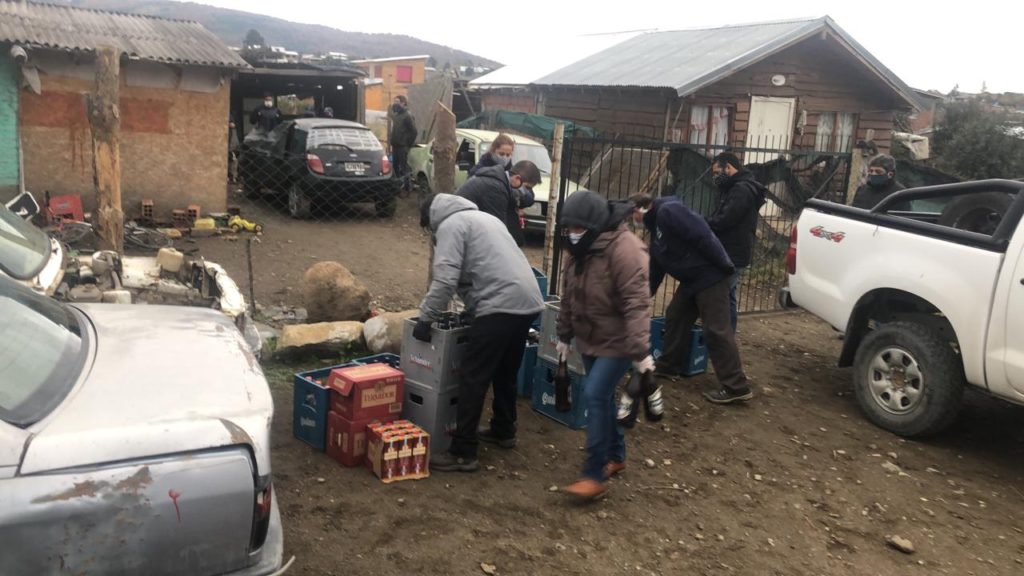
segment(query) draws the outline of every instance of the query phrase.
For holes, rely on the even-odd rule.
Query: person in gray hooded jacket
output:
[[[498,218],[480,211],[473,202],[452,194],[437,194],[426,199],[421,207],[421,226],[431,228],[435,243],[431,285],[420,307],[420,315],[413,336],[424,341],[431,341],[431,323],[446,311],[453,295],[458,293],[472,319],[462,366],[456,429],[448,452],[432,457],[430,465],[434,470],[471,472],[478,469],[477,451],[480,440],[512,449],[516,443],[516,398],[515,381],[523,356],[530,324],[545,305],[529,263],[504,225]],[[488,428],[478,430],[487,391],[494,384],[493,415]]]

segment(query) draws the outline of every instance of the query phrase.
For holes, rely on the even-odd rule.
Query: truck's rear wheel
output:
[[[965,379],[961,362],[949,344],[933,331],[919,324],[910,322],[897,322],[882,325],[864,338],[857,351],[854,364],[854,386],[859,405],[869,419],[878,426],[902,436],[923,436],[940,432],[954,421],[960,409]]]

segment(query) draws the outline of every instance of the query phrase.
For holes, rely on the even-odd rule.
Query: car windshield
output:
[[[25,427],[41,419],[60,403],[74,383],[76,374],[83,368],[85,351],[84,334],[74,312],[57,302],[33,292],[10,279],[0,277],[0,339],[4,344],[0,349],[0,419],[17,426]]]
[[[307,150],[336,146],[347,148],[353,150],[376,151],[384,150],[382,146],[370,130],[357,128],[322,127],[311,130],[307,138]]]
[[[49,239],[43,231],[27,222],[0,204],[0,269],[8,275],[18,279],[25,280],[33,278],[45,267],[50,255],[50,244]]]
[[[533,144],[517,143],[514,148],[512,162],[516,163],[523,160],[528,160],[536,164],[539,170],[545,175],[549,175],[551,171],[551,160],[547,150],[544,146]],[[481,157],[489,150],[490,142],[480,144],[480,155]]]

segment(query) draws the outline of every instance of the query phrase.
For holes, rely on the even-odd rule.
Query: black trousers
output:
[[[658,361],[659,367],[677,371],[687,363],[692,339],[691,327],[700,316],[708,352],[715,370],[716,377],[723,386],[733,391],[744,392],[750,388],[743,370],[730,315],[730,297],[731,277],[727,277],[718,283],[693,295],[684,295],[682,283],[672,298],[666,311],[666,325],[663,352]]]
[[[452,454],[465,458],[476,458],[479,443],[478,430],[488,389],[493,385],[494,393],[492,404],[493,416],[490,422],[490,428],[499,439],[513,438],[516,434],[516,377],[523,358],[526,340],[530,326],[536,315],[493,314],[474,319],[468,334],[469,339],[461,367],[461,378],[457,408],[457,427],[449,450]]]
[[[409,174],[408,157],[410,148],[398,146],[392,146],[392,150],[395,174],[402,182],[403,189],[407,188],[409,184]]]

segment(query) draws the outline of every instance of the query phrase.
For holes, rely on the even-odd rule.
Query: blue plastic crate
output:
[[[531,397],[533,386],[534,374],[538,358],[538,344],[527,344],[521,365],[517,375],[517,394],[521,397]]]
[[[546,299],[548,295],[548,279],[546,275],[540,270],[536,268],[532,268],[535,277],[539,287],[542,297]]]
[[[680,372],[685,376],[695,376],[706,372],[708,360],[708,353],[701,326],[695,324],[692,328],[692,336],[688,361],[686,366],[680,368]],[[651,346],[652,356],[656,359],[660,357],[663,346],[665,323],[664,317],[656,317],[651,319]]]
[[[327,416],[330,409],[330,390],[325,386],[331,370],[358,365],[351,361],[345,364],[294,374],[293,395],[293,433],[296,438],[303,441],[319,451],[325,451],[326,443]],[[317,384],[315,380],[320,380],[322,385]]]
[[[355,359],[351,362],[358,364],[366,364],[381,363],[386,364],[395,369],[400,369],[400,355],[389,353],[383,353]]]
[[[557,368],[556,364],[540,359],[535,369],[532,396],[532,406],[535,411],[573,429],[584,429],[587,424],[587,411],[583,399],[583,375],[570,371],[570,392],[571,410],[567,412],[558,412],[555,408],[555,390],[554,379]]]

